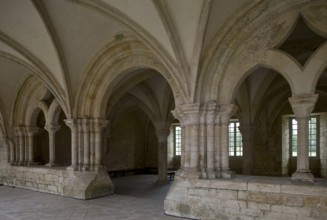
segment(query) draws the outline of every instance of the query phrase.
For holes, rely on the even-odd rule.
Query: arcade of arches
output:
[[[61,0],[57,1],[35,0],[2,0],[0,5],[0,183],[13,186],[82,199],[89,199],[112,194],[115,189],[111,177],[133,173],[154,173],[158,175],[157,183],[167,183],[167,171],[175,170],[175,178],[165,200],[165,214],[196,219],[324,219],[327,215],[327,0],[286,0],[282,1],[256,0],[223,1],[219,0],[123,0]],[[177,124],[181,126],[180,151],[175,149],[176,137],[173,132]],[[235,121],[235,130],[240,136],[233,135],[228,125]]]

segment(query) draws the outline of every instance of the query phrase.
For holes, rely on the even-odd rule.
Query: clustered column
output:
[[[37,127],[27,127],[21,126],[19,127],[15,127],[16,138],[16,142],[15,145],[12,145],[10,151],[11,149],[10,156],[10,163],[13,165],[23,166],[30,165],[34,165],[34,135],[37,133],[38,129]]]
[[[181,169],[190,173],[196,173],[199,169],[199,132],[200,110],[200,104],[185,104],[178,108],[173,111],[174,116],[179,120],[183,131],[182,136],[182,150],[181,148],[182,160]]]
[[[103,129],[107,126],[108,121],[100,119],[93,119],[86,118],[82,119],[68,119],[64,121],[70,127],[71,131],[71,150],[72,157],[71,166],[68,167],[67,170],[85,170],[96,171],[102,168],[101,160],[102,150],[102,133]]]
[[[197,171],[200,178],[214,179],[222,177],[225,178],[231,178],[234,176],[234,172],[230,171],[229,166],[228,135],[228,126],[230,117],[234,115],[237,109],[235,105],[231,104],[219,106],[214,102],[211,102],[205,105],[191,104],[183,105],[173,111],[174,115],[181,123],[183,133],[182,138],[184,145],[182,145],[182,170],[187,171]]]
[[[295,114],[298,125],[297,152],[298,152],[297,157],[297,168],[296,172],[292,176],[292,180],[296,181],[300,181],[313,182],[314,178],[309,168],[309,140],[308,136],[309,130],[309,125],[310,115],[314,108],[316,102],[318,98],[318,94],[314,94],[310,95],[293,97],[289,98],[293,111]]]

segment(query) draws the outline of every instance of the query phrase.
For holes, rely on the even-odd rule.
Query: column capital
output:
[[[40,128],[36,127],[28,126],[30,127],[25,127],[25,131],[28,136],[32,136],[38,132],[40,130],[38,129]]]
[[[59,130],[61,126],[58,124],[46,124],[44,128],[46,130],[50,133],[51,133],[55,132]]]
[[[234,104],[225,104],[220,106],[220,113],[221,117],[220,118],[220,122],[223,124],[227,124],[229,123],[229,119],[234,115],[235,115],[238,110],[238,107]]]
[[[213,101],[208,103],[202,108],[202,112],[204,116],[205,120],[205,124],[209,125],[213,125],[216,124],[218,116],[219,116],[219,107],[216,102]]]
[[[310,117],[310,115],[313,110],[318,99],[318,94],[306,94],[308,95],[294,96],[289,98],[289,101],[295,114],[297,118],[305,118]]]
[[[173,115],[179,120],[182,126],[188,125],[199,124],[200,118],[200,103],[191,103],[187,104],[184,104],[172,111]]]
[[[95,132],[101,132],[102,130],[103,129],[108,125],[109,121],[109,120],[102,119],[96,118],[97,119],[92,119],[93,128]]]
[[[72,130],[77,128],[77,119],[65,119],[64,121],[67,126]]]
[[[14,127],[15,134],[18,136],[23,136],[25,133],[25,127],[21,126],[16,126],[18,127]]]

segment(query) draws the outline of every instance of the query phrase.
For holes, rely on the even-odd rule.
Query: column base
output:
[[[216,179],[216,172],[212,170],[208,170],[206,173],[206,179]]]
[[[231,179],[235,177],[235,172],[233,171],[228,170],[224,171],[221,171],[221,176],[222,178]]]
[[[76,165],[72,165],[68,167],[67,166],[66,170],[71,171],[77,171],[78,170],[78,166]]]
[[[90,166],[88,165],[84,165],[82,168],[83,171],[90,171]]]
[[[27,166],[34,166],[39,164],[36,162],[29,162],[28,161]]]
[[[314,177],[312,173],[311,173],[309,169],[308,171],[297,171],[291,175],[293,176],[291,177],[292,181],[299,182],[308,182],[313,183],[314,181]]]
[[[51,162],[50,162],[47,164],[44,165],[50,167],[54,167],[58,166],[58,164]]]

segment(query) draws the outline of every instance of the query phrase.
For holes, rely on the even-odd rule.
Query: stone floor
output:
[[[102,219],[111,220],[174,220],[181,219],[174,217],[164,215],[163,206],[163,202],[166,194],[169,188],[172,183],[164,185],[155,185],[156,176],[150,175],[138,175],[116,178],[113,181],[116,187],[115,194],[113,195],[91,200],[80,200],[27,190],[5,186],[0,186],[0,220],[10,220],[14,219],[21,220],[81,220],[98,220]]]

